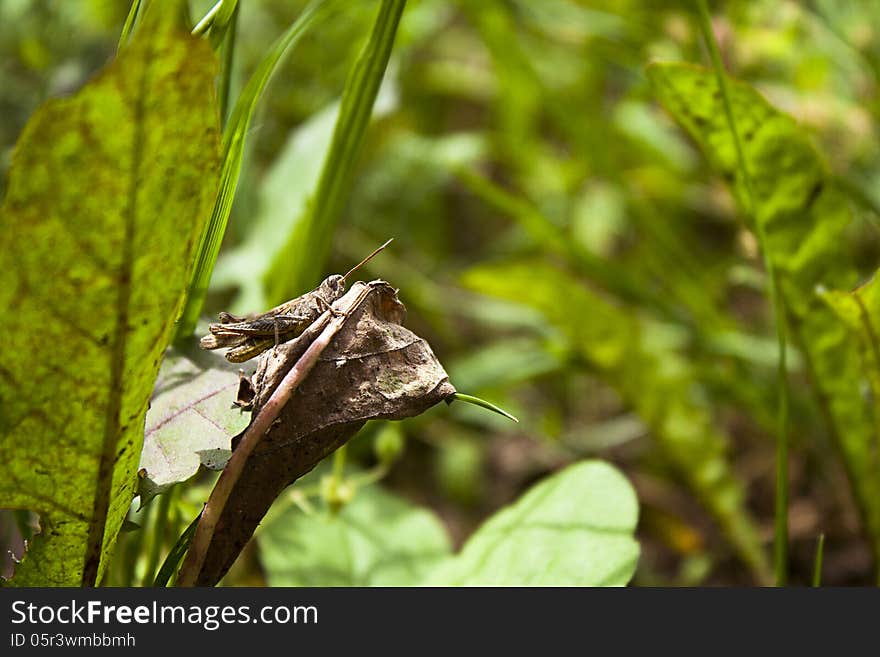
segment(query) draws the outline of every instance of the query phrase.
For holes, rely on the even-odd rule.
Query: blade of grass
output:
[[[774,566],[777,587],[787,583],[788,559],[788,412],[790,392],[788,386],[786,353],[788,338],[787,333],[785,301],[780,288],[777,272],[769,255],[768,242],[763,225],[757,218],[758,210],[753,182],[748,169],[730,99],[725,70],[711,24],[708,8],[705,0],[697,0],[699,24],[708,49],[721,93],[725,114],[734,142],[737,160],[746,191],[747,211],[757,234],[769,283],[769,295],[774,312],[778,349],[778,414],[776,468],[774,557]]]
[[[472,404],[486,409],[499,414],[515,422],[520,422],[516,417],[497,406],[489,402],[477,397],[461,393],[453,393],[452,399]]]
[[[192,33],[197,36],[207,35],[214,49],[219,50],[229,30],[234,26],[239,6],[238,0],[222,0],[212,7],[203,19],[193,28]]]
[[[222,126],[226,126],[229,105],[229,101],[236,42],[239,10],[239,6],[236,1],[223,35],[221,49],[222,56],[221,65],[221,75],[218,87],[218,93],[220,104],[220,114]]]
[[[117,50],[121,50],[128,42],[132,31],[141,6],[141,0],[133,0],[131,7],[123,25],[118,45]]]
[[[326,12],[331,3],[327,0],[313,0],[291,26],[270,48],[241,93],[224,131],[223,150],[223,160],[220,183],[212,215],[200,240],[195,266],[189,287],[186,304],[176,330],[175,341],[184,340],[193,333],[206,296],[208,285],[225,231],[241,168],[245,141],[256,105],[281,59]]]
[[[160,587],[166,587],[174,574],[178,565],[187,551],[194,535],[201,514],[198,514],[191,522],[180,536],[175,544],[166,557],[153,583],[153,586]]]
[[[287,298],[291,291],[308,287],[317,277],[330,247],[332,236],[351,187],[354,169],[375,102],[392,50],[398,25],[407,0],[382,0],[370,37],[354,65],[345,85],[333,137],[311,205],[299,227],[290,237],[286,248],[281,251],[283,257],[275,260],[265,283],[270,300]],[[289,257],[294,252],[298,257]]]
[[[120,554],[118,559],[114,556],[115,563],[111,566],[111,579],[103,581],[101,586],[114,585],[132,587],[136,585],[136,573],[139,557],[143,554],[146,541],[146,530],[154,509],[148,508],[143,511],[143,516],[140,520],[141,528],[135,531],[125,533],[122,537]]]
[[[238,23],[239,5],[238,0],[219,0],[207,13],[192,30],[193,35],[206,35],[215,51],[220,52],[221,62],[221,68],[218,86],[218,95],[220,103],[221,124],[225,126],[227,120],[230,90]]]
[[[199,36],[205,34],[211,27],[224,5],[229,5],[228,0],[218,0],[205,15],[195,26],[192,31],[192,35]],[[235,0],[230,4],[238,4]]]
[[[178,486],[167,491],[160,498],[159,504],[156,510],[153,525],[151,529],[150,544],[148,552],[148,558],[142,581],[142,586],[150,586],[156,576],[161,550],[165,542],[169,521],[170,512],[180,493],[180,487]]]
[[[814,565],[812,581],[812,586],[817,587],[821,586],[821,579],[824,548],[825,534],[820,532],[817,542],[816,551],[814,561]]]

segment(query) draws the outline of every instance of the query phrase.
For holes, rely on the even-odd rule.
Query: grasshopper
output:
[[[297,337],[323,313],[331,309],[332,304],[344,294],[347,277],[389,245],[393,237],[343,275],[335,274],[329,276],[315,289],[256,316],[237,316],[224,312],[219,313],[220,322],[209,325],[210,334],[201,338],[200,345],[205,349],[229,348],[225,355],[226,359],[234,363],[240,363],[255,357],[274,346]]]

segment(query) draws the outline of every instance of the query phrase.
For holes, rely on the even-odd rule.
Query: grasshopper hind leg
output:
[[[225,357],[229,362],[238,363],[244,362],[259,355],[267,349],[272,346],[272,339],[254,339],[252,338],[237,347],[230,349],[225,353]]]

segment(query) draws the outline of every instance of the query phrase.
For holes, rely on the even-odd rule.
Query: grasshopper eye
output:
[[[345,281],[343,276],[336,274],[330,276],[326,279],[326,283],[328,287],[336,296],[341,295],[345,288]]]

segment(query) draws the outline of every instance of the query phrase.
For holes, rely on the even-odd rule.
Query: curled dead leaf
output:
[[[359,282],[299,337],[262,354],[254,379],[254,411],[251,425],[234,444],[234,453],[207,505],[198,529],[177,583],[184,585],[213,586],[226,573],[279,493],[356,434],[369,419],[402,419],[418,415],[440,401],[449,400],[456,391],[427,342],[401,325],[406,312],[393,287],[379,280],[368,283]],[[294,376],[298,378],[288,399],[277,408],[273,401]]]

